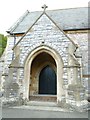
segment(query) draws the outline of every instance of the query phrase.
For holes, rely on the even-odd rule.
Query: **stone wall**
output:
[[[4,73],[8,74],[9,77],[7,77],[11,79],[10,80],[15,82],[15,79],[17,84],[18,82],[19,87],[19,93],[23,93],[24,91],[23,81],[24,79],[24,68],[25,62],[29,54],[35,49],[42,45],[47,46],[53,49],[54,50],[61,56],[64,66],[68,66],[69,54],[69,45],[73,46],[73,47],[75,51],[75,46],[71,41],[49,18],[45,15],[43,15],[34,25],[22,39],[20,43],[18,44],[14,50],[15,53],[13,53],[12,49],[15,43],[15,39],[17,43],[18,41],[21,37],[17,37],[9,36],[8,42],[5,54],[4,63],[4,68],[3,73]],[[88,52],[87,43],[88,45],[87,38],[87,33],[73,33],[71,34],[67,34],[72,40],[78,43],[80,47],[77,50],[77,54],[82,55],[83,71],[83,73],[87,72],[86,67],[87,69],[87,56]],[[67,68],[64,68],[63,71],[63,85],[68,85],[68,75]],[[14,68],[10,69],[8,67],[11,63],[13,67]],[[13,74],[11,78],[10,76],[12,75],[9,75],[9,72]],[[72,54],[72,58],[74,50],[71,54]],[[72,73],[72,77],[73,75],[75,73]],[[76,64],[71,64],[74,65]],[[85,83],[84,85],[86,85]],[[85,79],[84,80],[85,82]]]
[[[58,55],[59,53],[63,61],[64,65],[67,65],[68,57],[68,47],[71,42],[70,41],[55,25],[46,15],[43,15],[35,24],[26,35],[21,41],[18,45],[19,47],[20,45],[20,66],[24,66],[25,61],[27,57],[30,53],[31,52],[36,48],[42,45],[44,45],[48,46],[52,48],[56,51],[57,51]],[[67,74],[65,74],[64,75],[64,79],[65,78],[67,78]],[[22,75],[25,75],[23,74],[22,74],[19,79],[22,79]],[[65,71],[64,73],[66,72],[66,69],[64,69]],[[66,79],[65,80],[66,82]],[[66,75],[66,77],[65,76]]]
[[[72,34],[66,34],[77,43],[78,43],[79,49],[78,48],[77,53],[80,52],[78,53],[82,56],[81,60],[82,66],[82,75],[88,75],[88,71],[89,73],[88,68],[88,35],[86,31],[84,32],[80,31],[82,32],[78,31],[80,32],[70,33]],[[88,88],[88,77],[84,78],[86,77],[82,77],[82,82],[85,87],[86,85],[87,90]]]
[[[79,49],[79,53],[80,53],[82,57],[82,61],[84,69],[83,74],[88,74],[88,68],[87,70],[88,66],[88,35],[85,31],[84,33],[76,33],[68,34],[68,36],[72,39],[77,43],[78,43]]]
[[[88,38],[87,33],[82,33],[81,31],[81,33],[77,31],[77,32],[69,34],[67,34],[69,37],[77,43],[78,43],[79,47],[79,52],[82,56],[83,70],[83,74],[87,74],[88,72],[87,66],[88,64],[87,65],[88,61]],[[7,45],[5,52],[4,62],[4,73],[8,73],[9,72],[5,72],[5,70],[8,71],[8,67],[11,63],[13,57],[13,53],[12,49],[14,45],[14,37],[8,36],[8,40]],[[24,50],[25,51],[22,51],[26,53],[29,48],[28,49],[28,44],[31,49],[33,46],[32,42],[29,40],[25,40],[27,41],[23,40],[25,41],[21,43],[22,47],[23,48],[19,48]],[[18,40],[22,37],[16,37],[16,42],[18,42]],[[39,41],[37,41],[37,44],[39,44]],[[64,46],[64,43],[62,43],[62,46]],[[21,59],[21,65],[23,63]],[[25,54],[23,52],[22,55],[24,57],[23,55]],[[35,40],[34,38],[35,41],[34,42],[38,39]],[[43,42],[43,39],[42,40]]]

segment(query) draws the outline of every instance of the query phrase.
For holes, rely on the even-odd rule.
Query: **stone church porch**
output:
[[[23,34],[17,32],[21,28],[23,29],[26,25],[26,24],[22,27],[18,24],[15,29],[16,30],[15,37],[14,35],[13,37],[11,33],[10,39],[15,43],[10,50],[12,50],[12,59],[8,65],[7,64],[7,59],[6,61],[3,72],[2,76],[4,96],[3,105],[14,105],[18,106],[22,105],[26,105],[30,102],[49,102],[57,104],[58,107],[71,109],[71,108],[83,111],[85,107],[88,103],[86,99],[86,89],[83,83],[83,68],[86,67],[87,65],[87,61],[84,61],[84,56],[83,59],[80,53],[80,52],[84,53],[83,48],[83,41],[79,41],[82,40],[83,32],[78,35],[80,33],[72,33],[68,34],[68,30],[66,33],[58,23],[61,18],[60,16],[59,20],[56,18],[54,18],[57,15],[54,13],[55,16],[53,18],[53,14],[49,13],[50,12],[45,10],[41,12],[30,13],[28,13],[28,11],[24,17],[25,19],[28,15],[28,19],[31,23],[28,26],[29,27],[25,33]],[[76,22],[77,16],[74,21],[75,23],[74,27],[75,26],[77,26]],[[78,44],[79,42],[82,48],[82,51]],[[84,48],[87,49],[86,46],[86,42]],[[72,39],[75,35],[75,39],[76,40]],[[32,14],[35,18],[33,19]],[[76,37],[77,36],[81,37],[80,38]],[[78,42],[77,41],[76,43],[77,39],[78,38]],[[22,22],[23,24],[23,19]],[[60,24],[62,23],[61,21]],[[72,25],[67,25],[70,26]],[[84,67],[83,66],[84,63]]]

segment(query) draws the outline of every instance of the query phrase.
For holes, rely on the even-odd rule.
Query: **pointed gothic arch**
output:
[[[56,50],[55,50],[48,46],[44,45],[40,46],[36,48],[28,54],[27,58],[25,59],[24,68],[24,81],[23,85],[25,89],[24,93],[24,97],[28,99],[29,99],[29,87],[31,86],[29,86],[31,82],[31,78],[32,79],[30,75],[32,64],[36,57],[42,53],[46,53],[52,57],[55,63],[53,67],[56,65],[56,69],[57,73],[56,72],[57,76],[57,102],[59,99],[59,101],[61,100],[61,96],[64,94],[63,85],[63,62],[61,57]],[[46,63],[39,69],[42,69],[43,68],[45,64],[48,64]]]

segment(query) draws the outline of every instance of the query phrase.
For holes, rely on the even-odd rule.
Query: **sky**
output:
[[[81,7],[88,7],[88,4],[89,0],[0,0],[0,34],[2,34],[7,35],[6,31],[17,21],[20,17],[21,16],[27,11],[25,10],[34,11],[40,11],[42,10],[41,5],[42,7],[45,3],[48,7],[47,10],[58,9],[70,8]]]

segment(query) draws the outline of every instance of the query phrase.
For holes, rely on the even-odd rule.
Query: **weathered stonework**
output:
[[[48,15],[43,13],[41,16],[33,25],[23,37],[21,36],[16,36],[18,37],[13,36],[9,36],[8,39],[8,43],[6,49],[2,74],[3,74],[4,78],[2,76],[2,79],[4,79],[3,87],[4,93],[4,97],[9,98],[20,98],[21,94],[23,99],[28,101],[30,96],[38,95],[39,83],[39,76],[40,72],[46,65],[50,65],[53,69],[55,72],[57,76],[57,96],[56,94],[57,99],[57,103],[59,106],[66,106],[71,105],[80,107],[80,105],[84,105],[86,99],[85,92],[85,88],[88,88],[86,80],[88,79],[83,77],[83,74],[87,74],[88,71],[86,70],[88,65],[88,48],[87,33],[77,32],[78,33],[71,32],[73,33],[64,33],[64,31],[59,27],[57,25]],[[65,104],[62,105],[63,100]]]

